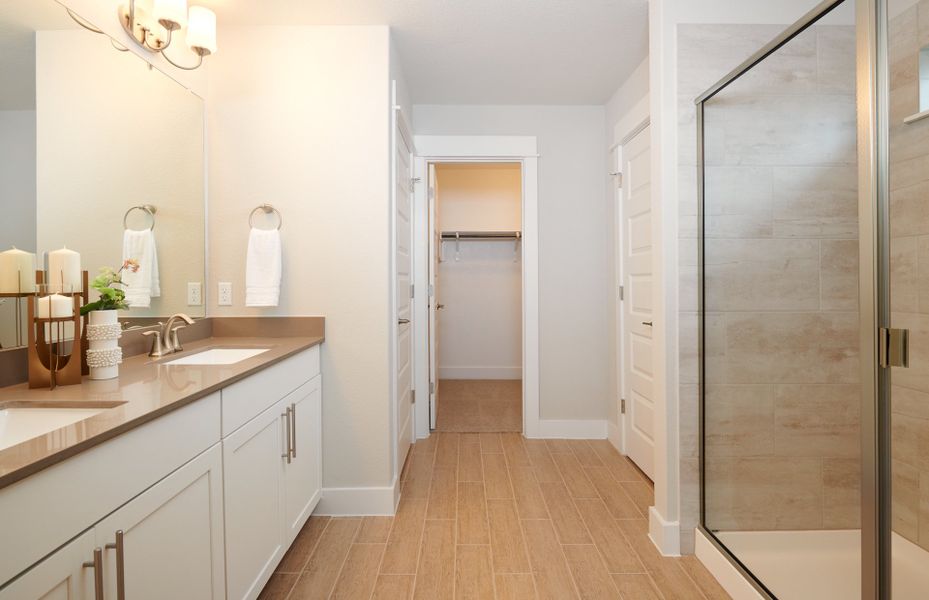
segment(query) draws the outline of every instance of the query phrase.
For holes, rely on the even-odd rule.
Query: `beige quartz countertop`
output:
[[[208,395],[290,356],[321,343],[324,337],[212,337],[185,344],[185,351],[159,359],[141,355],[125,359],[120,368],[120,375],[116,380],[92,381],[85,377],[82,385],[60,386],[53,390],[28,388],[26,384],[0,388],[0,409],[17,407],[107,408],[92,417],[13,446],[0,450],[0,488],[4,487],[167,413]],[[269,348],[266,352],[230,365],[169,365],[164,363],[207,349],[208,348]]]

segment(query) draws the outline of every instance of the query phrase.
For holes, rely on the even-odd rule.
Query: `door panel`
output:
[[[321,440],[321,376],[317,376],[290,394],[283,400],[285,408],[291,406],[294,423],[294,433],[292,442],[293,454],[290,464],[285,464],[284,473],[284,494],[285,542],[289,545],[300,531],[318,502],[321,494],[321,475],[322,463],[317,440]]]
[[[124,597],[133,599],[196,598],[225,598],[225,577],[223,563],[222,478],[222,448],[217,444],[118,510],[95,527],[96,545],[105,548],[104,560],[106,576],[107,598],[118,598],[117,568],[121,551],[125,566]],[[118,530],[123,532],[123,548],[116,547]]]
[[[434,163],[428,166],[428,202],[430,245],[429,278],[430,297],[429,306],[429,357],[430,371],[429,375],[430,387],[429,393],[430,403],[430,429],[435,429],[436,423],[439,381],[437,373],[438,357],[437,313],[439,300],[438,295],[438,266],[441,256],[441,240],[436,211],[437,207],[436,196],[437,191],[436,172]]]
[[[86,562],[92,562],[95,548],[94,531],[91,530],[66,545],[33,567],[14,582],[0,591],[0,600],[78,600],[94,598],[94,569],[82,566]]]
[[[282,400],[223,440],[224,484],[228,599],[255,598],[270,577],[284,550],[282,485],[284,464],[286,425],[285,406]]]
[[[396,393],[397,409],[397,470],[401,469],[413,440],[413,347],[412,343],[413,327],[411,288],[413,263],[412,242],[412,148],[398,127],[396,154],[396,215],[395,219],[397,335],[396,349],[397,387]]]
[[[649,129],[647,128],[623,147],[624,183],[621,209],[622,255],[625,298],[623,305],[623,352],[624,358],[623,396],[626,402],[626,413],[623,421],[626,453],[649,477],[653,477],[654,462],[653,343],[652,242],[652,215],[651,206]]]

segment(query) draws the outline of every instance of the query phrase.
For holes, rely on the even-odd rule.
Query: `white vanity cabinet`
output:
[[[322,496],[321,380],[318,347],[310,348],[226,387],[0,490],[0,600],[66,599],[71,600],[255,599]]]
[[[223,439],[226,537],[227,594],[229,599],[249,599],[257,597],[286,551],[318,503],[321,493],[321,378],[317,375],[237,430]]]

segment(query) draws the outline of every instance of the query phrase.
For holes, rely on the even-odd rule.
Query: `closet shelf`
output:
[[[522,235],[521,231],[443,231],[441,234],[441,240],[446,241],[497,240],[521,240]]]

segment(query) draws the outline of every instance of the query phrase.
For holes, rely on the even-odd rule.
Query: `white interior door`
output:
[[[623,352],[624,360],[623,395],[625,407],[623,422],[626,453],[649,477],[654,478],[654,459],[653,334],[652,209],[651,205],[649,128],[645,128],[623,147],[623,188],[621,206],[621,239],[624,294],[623,307]]]
[[[438,320],[436,315],[439,308],[437,293],[438,275],[438,263],[440,259],[441,247],[441,235],[438,229],[436,193],[436,172],[434,164],[429,164],[428,171],[428,195],[429,233],[430,237],[429,250],[429,377],[430,384],[429,397],[429,413],[430,429],[435,429],[436,425],[438,391],[439,383],[437,373],[438,358],[437,329]]]
[[[396,340],[397,395],[397,468],[401,470],[413,440],[413,412],[412,408],[413,364],[412,275],[413,264],[412,255],[412,216],[413,184],[411,143],[398,127],[396,138],[396,196],[395,239],[397,335]]]

